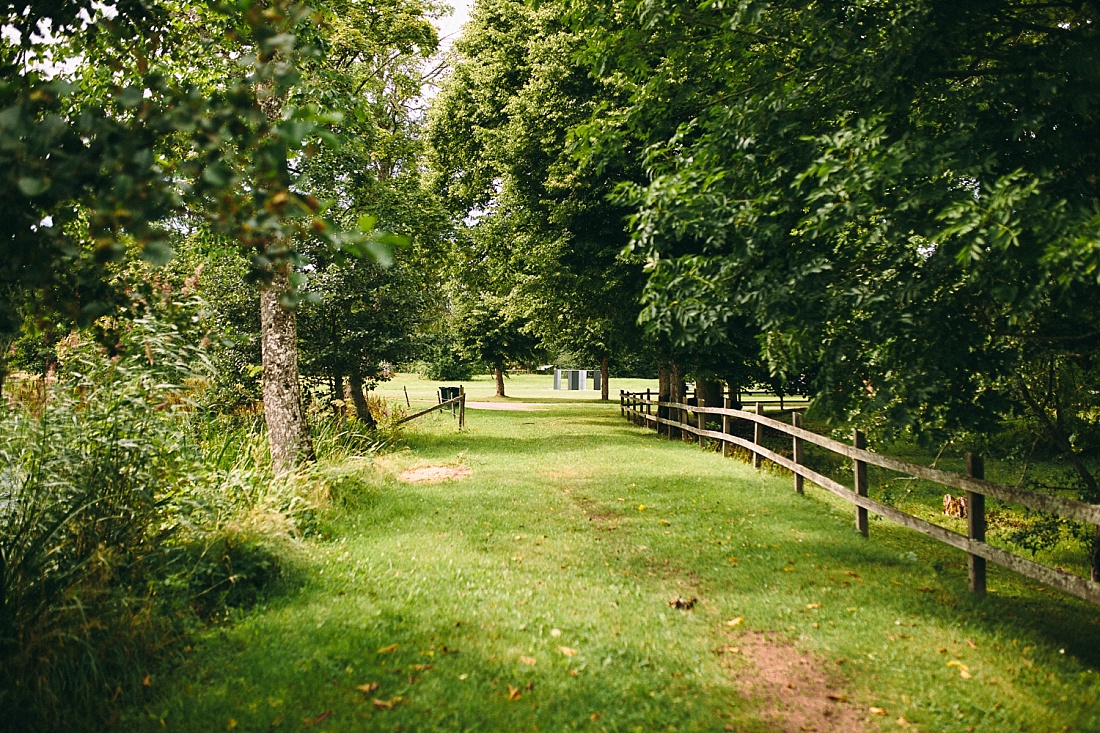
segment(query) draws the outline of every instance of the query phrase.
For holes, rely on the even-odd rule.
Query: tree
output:
[[[321,268],[310,277],[307,286],[320,302],[304,304],[301,310],[299,338],[303,357],[303,376],[323,377],[332,399],[342,399],[349,394],[357,417],[372,428],[375,422],[367,405],[365,391],[389,376],[385,366],[401,363],[411,356],[415,345],[412,336],[424,315],[429,294],[425,292],[420,278],[401,265],[383,268],[373,263],[355,261]]]
[[[508,304],[505,298],[485,293],[462,300],[457,316],[460,330],[460,348],[469,357],[488,365],[493,371],[496,383],[496,396],[505,397],[504,375],[511,363],[530,359],[536,351],[537,341],[528,331],[525,323]]]
[[[297,373],[285,336],[293,326],[291,261],[295,243],[320,238],[337,248],[363,252],[357,239],[343,235],[319,214],[319,201],[298,191],[287,160],[308,154],[322,120],[313,109],[284,108],[280,102],[299,79],[294,58],[313,55],[315,47],[298,43],[297,33],[307,28],[308,12],[280,0],[222,12],[199,4],[181,7],[158,4],[121,4],[110,18],[93,3],[31,3],[9,7],[6,20],[19,36],[17,44],[3,43],[0,61],[11,80],[0,93],[6,112],[0,124],[0,161],[6,164],[0,187],[10,210],[3,218],[1,286],[13,289],[29,308],[64,323],[87,324],[117,307],[119,287],[107,265],[136,255],[160,264],[171,258],[173,230],[181,219],[197,218],[250,256],[253,276],[267,285],[263,292],[266,353],[285,356],[269,370],[268,409],[276,468],[284,471],[307,434],[296,397]],[[49,78],[33,66],[44,54],[31,35],[43,23],[59,41],[49,49],[51,63],[74,62],[81,86]],[[209,57],[220,62],[199,70],[180,67],[186,60]]]
[[[1098,433],[1084,385],[1100,346],[1100,183],[1095,175],[1100,146],[1094,133],[1100,112],[1099,59],[1095,3],[938,3],[927,1],[825,4],[796,1],[730,5],[628,1],[576,6],[575,25],[587,38],[594,70],[629,92],[627,104],[599,111],[577,135],[592,142],[585,154],[615,160],[624,146],[646,150],[647,183],[623,188],[621,201],[634,207],[633,245],[650,263],[644,319],[676,344],[718,343],[727,323],[746,318],[757,332],[771,372],[792,377],[809,364],[816,410],[887,432],[903,428],[920,435],[988,428],[1015,414],[1027,414],[1075,468],[1083,498],[1100,498],[1088,459]],[[1068,410],[1082,429],[1074,443],[1067,440]],[[1093,575],[1100,576],[1100,544],[1095,542]],[[1047,398],[1035,397],[1040,374],[1048,387]]]
[[[304,193],[313,187],[301,168],[334,137],[330,132],[343,109],[353,109],[364,84],[335,68],[344,63],[366,67],[391,53],[377,38],[393,32],[392,44],[407,50],[419,43],[430,54],[436,41],[422,4],[329,3],[313,25],[308,10],[281,0],[228,10],[204,5],[126,4],[100,11],[94,3],[29,3],[6,16],[20,37],[16,45],[4,44],[1,61],[16,77],[3,91],[8,112],[0,124],[5,200],[23,208],[4,220],[0,241],[6,255],[0,286],[14,288],[27,308],[62,324],[86,324],[117,307],[120,287],[107,264],[136,255],[160,263],[171,257],[175,231],[196,219],[210,234],[232,241],[250,260],[250,278],[260,282],[265,371],[265,408],[277,471],[312,453],[299,395],[294,312],[300,276],[293,271],[303,247],[319,242],[337,254],[382,256],[384,243],[355,233],[356,219]],[[44,77],[33,65],[43,54],[31,34],[44,21],[60,42],[50,48],[53,64],[70,59],[81,87]],[[356,18],[375,31],[372,44],[363,44],[370,32],[346,33]]]
[[[595,169],[578,169],[570,152],[570,131],[602,104],[609,86],[593,78],[575,58],[579,40],[561,21],[561,6],[551,2],[535,9],[511,0],[488,0],[478,3],[456,49],[459,59],[433,107],[430,135],[435,186],[459,218],[476,218],[476,233],[463,253],[465,276],[493,282],[489,289],[508,300],[548,349],[599,363],[603,374],[602,397],[607,398],[609,361],[638,346],[637,303],[642,281],[640,260],[625,253],[627,208],[607,201],[617,176]]]

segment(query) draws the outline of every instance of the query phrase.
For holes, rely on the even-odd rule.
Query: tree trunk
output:
[[[368,428],[373,430],[377,427],[377,423],[370,410],[369,405],[364,393],[362,376],[358,366],[353,366],[349,378],[349,385],[351,397],[356,413],[357,418],[362,421]]]
[[[722,385],[720,381],[712,379],[698,379],[696,393],[697,405],[703,407],[723,407],[723,402]]]
[[[609,397],[609,359],[605,356],[601,361],[600,367],[601,377],[601,401],[608,401]]]
[[[659,359],[658,364],[658,402],[666,402],[670,401],[671,395],[671,371],[669,362],[663,359]],[[658,406],[657,412],[657,416],[662,419],[668,419],[670,410],[666,407]],[[670,435],[670,430],[668,426],[658,422],[657,429],[659,434]]]
[[[494,368],[496,384],[496,396],[505,398],[504,375],[502,367],[496,366]]]
[[[681,365],[677,361],[672,361],[669,368],[670,392],[670,401],[673,402],[683,404],[685,400],[685,387],[683,374]],[[669,434],[671,438],[681,438],[686,434],[677,427],[672,427]],[[683,409],[674,409],[670,418],[679,421],[684,421]]]
[[[347,414],[347,406],[346,406],[348,390],[344,377],[341,373],[337,371],[332,375],[331,396],[330,402],[333,409],[334,415],[338,420],[344,418]]]
[[[742,409],[742,403],[740,397],[740,392],[735,385],[735,381],[727,378],[725,381],[729,399],[730,399],[732,409]]]
[[[273,282],[261,290],[260,298],[263,376],[262,381],[263,402],[274,471],[278,475],[288,473],[298,460],[312,461],[315,457],[302,403],[297,356],[296,320],[294,312],[286,310],[279,301],[279,297],[287,289],[289,282],[289,264],[283,264],[277,268]]]

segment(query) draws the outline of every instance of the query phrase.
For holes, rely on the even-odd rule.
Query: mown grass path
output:
[[[992,570],[990,598],[978,603],[967,596],[964,556],[881,522],[872,522],[870,541],[854,532],[850,508],[817,491],[798,498],[789,481],[689,445],[659,440],[619,419],[617,406],[575,404],[531,412],[470,411],[468,430],[458,434],[449,416],[430,419],[409,432],[408,449],[364,469],[346,508],[302,554],[299,584],[203,636],[174,669],[153,677],[149,700],[134,706],[118,725],[128,730],[525,731],[715,731],[818,730],[1025,731],[1100,730],[1100,612]],[[465,480],[433,484],[402,484],[394,476],[410,466],[467,465],[473,473]],[[698,599],[691,610],[676,610],[668,601]]]

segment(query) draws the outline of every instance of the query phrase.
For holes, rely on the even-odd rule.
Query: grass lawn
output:
[[[424,407],[437,401],[436,390],[440,385],[465,386],[468,401],[503,401],[495,396],[496,385],[494,376],[490,374],[478,375],[469,380],[446,382],[431,381],[417,374],[401,373],[391,380],[378,385],[374,393],[403,405],[406,391],[414,408],[419,402]],[[506,401],[569,403],[586,403],[599,402],[601,391],[591,389],[592,382],[589,378],[587,390],[553,390],[553,372],[543,374],[518,374],[507,376],[505,380]],[[658,390],[658,380],[618,378],[612,376],[609,381],[609,399],[617,405],[619,398],[619,390],[635,391]]]
[[[521,412],[470,409],[467,430],[459,433],[449,415],[424,418],[409,428],[406,449],[349,471],[342,505],[329,518],[324,538],[304,543],[288,585],[224,625],[207,631],[149,686],[118,723],[120,730],[529,731],[989,731],[1100,731],[1100,610],[991,567],[989,598],[976,602],[966,591],[965,555],[884,522],[872,522],[869,541],[854,531],[851,506],[811,488],[799,498],[789,480],[688,445],[662,440],[619,419],[617,406],[590,401]],[[396,476],[405,469],[429,465],[469,468],[469,478],[441,483],[403,484]],[[517,402],[554,397],[547,384],[521,389],[519,378],[510,381]],[[411,398],[433,399],[434,384],[407,383]],[[481,380],[466,384],[473,399],[483,399]],[[693,606],[688,610],[669,605],[676,597]]]

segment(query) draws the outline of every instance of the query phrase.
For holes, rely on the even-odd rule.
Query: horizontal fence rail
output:
[[[396,421],[394,425],[400,425],[438,410],[442,410],[451,407],[452,409],[457,408],[458,414],[458,426],[461,430],[464,426],[466,397],[464,388],[460,388],[460,392],[457,397],[444,401]]]
[[[750,452],[756,468],[766,459],[793,472],[796,491],[801,493],[805,479],[855,505],[857,529],[868,535],[868,511],[968,553],[970,587],[975,593],[984,594],[986,587],[986,560],[1093,603],[1100,604],[1100,583],[1057,568],[1052,568],[986,543],[984,500],[987,496],[1100,527],[1100,505],[1036,493],[984,480],[984,469],[980,456],[967,455],[968,476],[923,466],[868,451],[861,431],[853,431],[852,445],[801,428],[801,414],[792,411],[792,425],[763,415],[759,401],[754,411],[722,407],[699,406],[658,400],[651,392],[635,393],[620,391],[620,415],[642,426],[695,435],[702,446],[707,438],[721,442],[723,455],[729,455],[729,446],[737,446]],[[968,532],[965,536],[868,497],[867,465],[872,465],[963,491],[967,494]],[[810,443],[853,460],[854,490],[803,465],[803,443]],[[761,446],[762,429],[766,427],[791,437],[793,459]],[[746,420],[754,425],[752,441],[731,433],[733,420]],[[707,429],[706,416],[722,417],[722,431]]]

